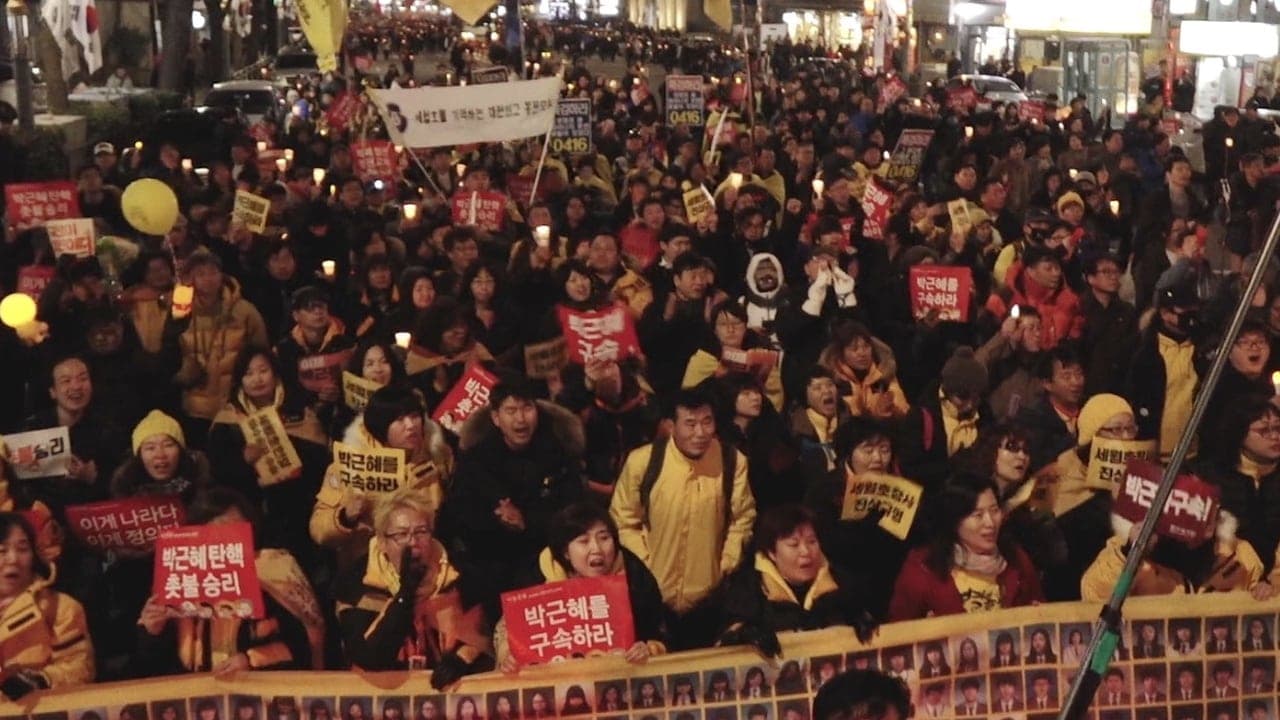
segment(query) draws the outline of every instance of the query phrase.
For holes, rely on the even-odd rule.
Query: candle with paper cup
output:
[[[821,197],[825,189],[825,181],[819,178],[812,181],[812,188],[815,195]]]
[[[336,262],[332,260],[325,260],[321,262],[322,267],[322,271],[325,277],[331,279],[335,277],[336,273]]]
[[[395,342],[396,346],[402,349],[408,350],[411,340],[411,333],[409,332],[402,331],[394,333]]]
[[[729,174],[729,185],[735,190],[741,189],[740,188],[743,183],[744,178],[742,173],[734,172]]]
[[[183,158],[181,162],[181,166],[183,171],[187,173],[192,172],[194,166],[193,161],[189,158]]]
[[[1119,216],[1120,212],[1120,201],[1115,199],[1109,200],[1109,208],[1111,213],[1115,216]]]
[[[264,153],[267,148],[267,143],[264,141],[258,141],[256,144],[256,149],[258,154]]]
[[[206,180],[210,172],[208,168],[203,167],[199,167],[194,169],[196,176],[202,181]]]
[[[326,171],[322,168],[315,168],[312,173],[313,183],[317,186],[321,185],[325,177]]]
[[[415,203],[405,203],[402,207],[403,216],[405,220],[411,221],[415,220],[418,214],[418,205]]]
[[[548,247],[550,243],[551,229],[548,225],[538,225],[535,229],[535,241],[538,247],[543,248]]]
[[[275,164],[277,169],[277,172],[282,175],[286,172],[288,166],[288,162],[285,158],[281,157],[275,160]]]
[[[971,126],[965,126],[964,130],[965,138],[970,140],[974,134],[974,128]]]

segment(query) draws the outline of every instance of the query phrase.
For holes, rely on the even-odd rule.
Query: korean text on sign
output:
[[[570,361],[582,365],[600,361],[618,361],[640,354],[639,342],[631,316],[619,305],[601,311],[578,312],[559,305],[558,311],[562,332],[566,339]]]
[[[81,217],[77,186],[73,181],[56,181],[35,183],[10,183],[5,186],[5,210],[6,222],[19,228],[42,224],[50,220]]]
[[[9,462],[17,479],[26,479],[65,476],[72,456],[68,427],[61,426],[2,436],[10,452]]]
[[[96,233],[93,219],[87,218],[49,220],[45,225],[51,248],[56,257],[68,254],[80,258],[88,257],[94,254]]]
[[[340,442],[334,442],[333,447],[334,462],[337,466],[337,481],[342,485],[362,492],[382,494],[390,494],[396,492],[404,483],[406,475],[406,463],[405,454],[402,449],[388,448],[359,448]]]
[[[264,617],[263,602],[255,562],[255,551],[251,525],[247,522],[177,527],[162,531],[156,541],[152,593],[167,607],[184,616],[258,618]]]
[[[455,434],[460,431],[463,423],[473,414],[489,405],[490,392],[497,383],[497,377],[478,365],[472,365],[462,376],[436,408],[431,418]]]
[[[1119,490],[1125,478],[1127,464],[1133,459],[1158,460],[1158,442],[1154,440],[1125,440],[1110,438],[1096,438],[1090,446],[1088,464],[1085,479],[1085,485],[1090,488],[1108,491],[1114,496]]]
[[[846,492],[842,508],[841,518],[855,520],[863,518],[876,509],[883,513],[878,525],[900,539],[906,539],[918,511],[922,494],[922,487],[908,479],[874,473],[865,473],[856,478]]]
[[[265,487],[301,475],[302,463],[295,447],[289,437],[276,407],[270,406],[249,415],[240,422],[240,427],[247,443],[261,447],[264,453],[254,464],[259,484]]]
[[[555,119],[550,140],[550,148],[553,153],[562,154],[581,154],[591,152],[593,133],[591,99],[561,99],[557,105]]]
[[[353,142],[350,147],[354,170],[363,182],[380,179],[389,184],[395,181],[399,173],[399,160],[395,152],[395,144],[386,140],[367,140]]]
[[[67,523],[73,535],[89,546],[101,550],[123,550],[150,551],[161,531],[182,525],[185,521],[185,508],[177,496],[140,496],[108,501],[68,506],[66,510]]]
[[[1212,537],[1215,532],[1220,504],[1220,492],[1217,487],[1192,475],[1179,475],[1157,522],[1156,533],[1194,546]],[[1154,501],[1163,472],[1161,466],[1145,460],[1132,460],[1127,466],[1123,485],[1120,489],[1113,506],[1114,513],[1134,522],[1141,522]]]
[[[501,599],[510,649],[513,657],[521,664],[543,663],[558,658],[567,658],[627,649],[635,642],[634,625],[625,576],[620,574],[591,578],[575,578],[503,594]]]
[[[939,320],[946,321],[967,322],[969,318],[969,308],[973,282],[971,268],[933,265],[917,265],[909,269],[909,284],[912,313],[915,318],[923,317],[931,311],[936,311]]]
[[[903,131],[898,140],[891,155],[888,168],[886,172],[886,179],[901,182],[913,182],[918,178],[925,154],[930,144],[934,134],[934,130],[920,129],[908,129]]]
[[[666,79],[665,108],[668,125],[674,126],[684,124],[694,128],[703,127],[705,106],[703,77],[696,75],[668,75]]]

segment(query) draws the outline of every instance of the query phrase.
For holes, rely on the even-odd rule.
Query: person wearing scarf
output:
[[[819,358],[819,364],[831,370],[838,380],[842,397],[853,415],[882,419],[900,418],[908,412],[910,406],[896,377],[896,362],[891,348],[877,338],[861,323],[851,320],[837,325],[832,334],[832,341]]]
[[[783,265],[776,255],[769,253],[757,253],[750,258],[745,276],[746,291],[739,299],[739,303],[746,309],[748,328],[767,338],[771,345],[776,348],[781,347],[775,327],[777,317],[782,308],[786,305],[789,297],[783,278]]]
[[[889,605],[888,620],[893,621],[919,619],[925,617],[1017,607],[1041,603],[1043,599],[1038,573],[1028,555],[1002,531],[1004,517],[995,483],[991,479],[961,475],[952,479],[933,498],[935,536],[930,544],[910,551],[897,578]]]

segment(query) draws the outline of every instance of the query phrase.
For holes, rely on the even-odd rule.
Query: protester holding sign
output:
[[[290,298],[291,313],[294,324],[288,335],[277,345],[275,352],[281,361],[282,377],[289,384],[304,390],[309,403],[320,415],[331,415],[331,407],[341,399],[340,373],[354,344],[341,320],[329,313],[330,300],[325,292],[312,285],[295,291]]]
[[[747,644],[755,646],[765,657],[776,657],[782,652],[776,634],[781,631],[845,625],[853,627],[860,640],[866,642],[871,638],[877,624],[869,598],[865,594],[865,581],[845,574],[828,563],[819,542],[815,527],[816,518],[808,509],[797,505],[783,505],[762,513],[755,524],[753,544],[756,551],[751,565],[745,564],[728,579],[726,613],[731,623],[719,639],[724,644]]]
[[[420,397],[403,386],[387,386],[373,393],[363,413],[347,427],[342,442],[353,449],[391,449],[403,451],[407,468],[380,468],[381,473],[395,477],[398,485],[390,491],[416,494],[420,502],[434,514],[440,507],[444,483],[453,473],[453,456],[440,427],[426,416]],[[363,472],[373,472],[362,467],[344,466],[339,457],[327,470],[310,515],[310,535],[317,543],[339,550],[339,567],[347,567],[362,549],[372,530],[374,496],[358,480]]]
[[[768,398],[778,411],[785,409],[781,376],[780,359],[777,352],[768,348],[766,342],[747,328],[748,318],[745,308],[735,300],[724,300],[711,309],[711,313],[715,339],[691,356],[686,367],[681,385],[686,388],[695,387],[709,378],[720,377],[729,372],[749,372],[761,380]]]
[[[489,640],[479,608],[463,609],[459,583],[463,579],[441,544],[434,537],[433,509],[417,492],[406,491],[381,500],[373,517],[373,535],[368,541],[368,553],[338,578],[335,590],[339,626],[349,659],[355,667],[365,670],[431,669],[431,687],[442,690],[469,674],[493,668]]]
[[[369,399],[376,390],[391,384],[405,384],[406,378],[403,361],[392,344],[382,341],[366,340],[356,347],[349,359],[343,373],[343,405],[336,410],[329,431],[332,436],[341,436],[342,432],[366,406]]]
[[[625,578],[630,602],[630,619],[634,624],[636,642],[622,654],[629,662],[639,663],[666,652],[667,612],[656,580],[640,559],[620,544],[617,527],[606,511],[593,504],[580,502],[567,506],[552,516],[547,528],[549,544],[523,572],[515,587],[527,587],[574,578],[595,578],[610,575],[619,575]],[[504,672],[514,672],[518,666],[508,649],[507,624],[501,620],[495,628],[494,643],[499,668]]]
[[[1038,573],[1025,551],[1003,532],[1004,513],[997,499],[997,489],[992,480],[958,476],[946,484],[934,498],[937,522],[932,543],[909,552],[895,584],[888,612],[890,620],[916,619],[928,616],[978,612],[1041,603],[1043,599]]]
[[[38,543],[35,531],[20,514],[0,512],[0,554],[3,558],[5,572],[0,584],[0,628],[0,653],[4,658],[4,670],[0,674],[0,692],[11,700],[17,700],[36,690],[71,687],[93,681],[95,672],[93,647],[83,608],[77,600],[52,589],[53,569],[36,552]]]
[[[173,617],[157,596],[151,596],[138,621],[141,654],[153,674],[212,672],[222,674],[253,669],[311,669],[322,665],[325,628],[318,603],[305,574],[288,551],[259,547],[255,540],[252,567],[263,590],[264,618],[244,618],[218,612],[212,617]],[[192,525],[220,525],[230,523],[250,523],[256,535],[265,529],[254,504],[238,493],[226,488],[212,488],[196,497],[187,520]]]
[[[210,465],[205,453],[188,448],[183,429],[176,419],[158,410],[153,410],[136,425],[132,433],[133,456],[117,469],[111,480],[111,496],[118,498],[140,495],[180,495],[188,501],[198,491],[212,484]]]
[[[904,416],[910,408],[896,375],[897,363],[892,350],[887,344],[872,335],[866,327],[856,321],[850,320],[838,324],[831,333],[831,343],[819,358],[819,363],[831,371],[837,378],[841,396],[852,415],[886,419]]]
[[[10,451],[3,438],[0,438],[0,512],[20,513],[28,520],[37,536],[37,549],[39,557],[46,562],[55,562],[61,554],[65,532],[54,518],[48,506],[40,500],[31,498],[28,489],[15,482],[10,463]]]

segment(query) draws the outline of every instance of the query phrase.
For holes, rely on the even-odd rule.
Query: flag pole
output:
[[[1233,346],[1280,239],[1280,214],[1276,215],[1252,272],[1203,384],[1197,393],[1190,417],[1184,427],[1162,476],[1160,484],[1128,553],[1122,571],[1113,588],[1112,594],[1096,622],[1086,656],[1075,676],[1063,704],[1059,720],[1082,720],[1109,665],[1119,642],[1122,624],[1122,607],[1131,591],[1137,571],[1152,543],[1156,524],[1172,492],[1174,483],[1189,451],[1195,434],[1228,360],[1229,353],[1225,350]]]
[[[533,205],[536,193],[547,155],[552,132],[548,131],[545,136],[541,154],[535,173],[534,179],[532,184],[528,201],[529,205]]]

